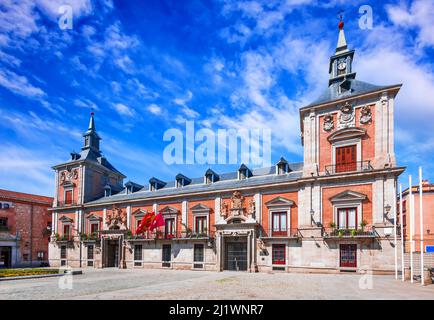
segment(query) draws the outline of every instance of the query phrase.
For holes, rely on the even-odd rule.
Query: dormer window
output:
[[[79,153],[73,151],[72,153],[71,151],[71,160],[74,161],[79,159],[80,158],[80,154],[77,154]]]
[[[251,171],[248,167],[243,164],[242,164],[238,170],[238,178],[239,180],[243,180],[248,178],[252,175]]]
[[[144,187],[143,186],[138,184],[131,181],[128,181],[125,185],[127,195],[128,194],[130,194],[140,190]]]
[[[191,183],[191,179],[181,174],[178,174],[176,177],[176,187],[179,188],[187,185]]]
[[[158,179],[154,177],[149,180],[149,190],[152,191],[154,191],[163,188],[166,184],[165,182]]]
[[[216,173],[210,169],[208,169],[205,174],[204,179],[205,184],[211,184],[217,181],[218,181],[219,176]]]
[[[104,196],[107,197],[111,196],[112,194],[112,190],[110,185],[106,185],[104,188]]]
[[[277,164],[276,165],[276,174],[278,174],[279,175],[288,173],[290,171],[288,162],[282,157],[281,158]]]

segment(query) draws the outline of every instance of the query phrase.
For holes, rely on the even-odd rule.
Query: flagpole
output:
[[[395,182],[394,191],[394,200],[393,204],[394,210],[394,248],[395,268],[395,279],[398,279],[398,262],[397,243],[397,211],[396,190],[397,182]]]
[[[401,263],[402,277],[402,281],[405,281],[404,269],[405,269],[404,250],[404,241],[403,222],[404,222],[403,217],[403,210],[402,191],[402,185],[401,183],[399,187],[400,191],[400,221],[401,241]]]
[[[409,175],[409,189],[410,209],[410,271],[411,283],[413,283],[414,282],[413,277],[413,271],[414,273],[413,264],[413,220],[414,214],[413,209],[414,211],[413,204],[414,204],[412,192],[412,177],[413,176]]]
[[[421,284],[424,285],[424,247],[423,216],[423,200],[422,198],[423,194],[422,167],[419,167],[419,210],[420,218],[419,216],[420,222],[420,253],[421,273]]]

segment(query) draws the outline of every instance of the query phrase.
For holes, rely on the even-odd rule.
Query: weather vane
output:
[[[339,29],[342,29],[344,25],[343,18],[344,9],[343,11],[342,9],[338,12],[339,20]]]

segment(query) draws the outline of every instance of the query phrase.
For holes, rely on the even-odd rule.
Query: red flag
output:
[[[155,216],[150,227],[150,231],[152,231],[157,227],[164,226],[165,224],[164,219],[161,213],[159,213],[159,214]]]
[[[142,233],[148,230],[155,218],[155,213],[153,212],[150,212],[146,213],[138,227],[136,231],[136,234]]]

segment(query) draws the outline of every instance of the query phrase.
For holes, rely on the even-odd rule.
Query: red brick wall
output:
[[[373,221],[372,202],[372,184],[364,184],[362,185],[357,185],[334,187],[322,188],[323,224],[325,227],[329,227],[330,223],[333,222],[333,204],[329,199],[334,196],[344,191],[349,190],[361,193],[367,195],[367,199],[362,203],[362,220],[366,220],[367,224],[371,226]],[[358,221],[359,224],[362,221]]]

